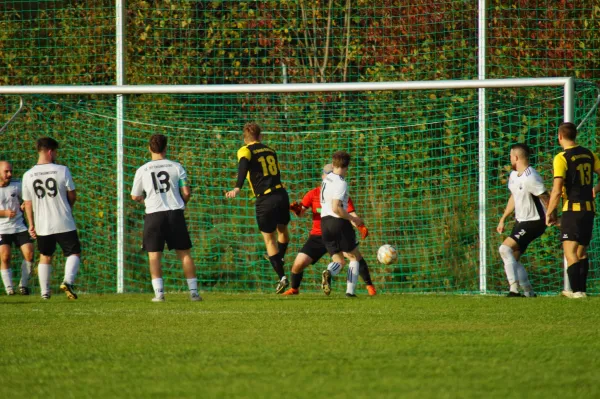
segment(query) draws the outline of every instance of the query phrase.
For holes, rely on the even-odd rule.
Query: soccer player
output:
[[[289,234],[287,226],[290,221],[289,207],[290,207],[288,194],[281,181],[279,162],[275,151],[261,142],[262,137],[259,125],[253,122],[249,122],[243,128],[243,138],[245,145],[240,148],[237,153],[238,163],[238,172],[237,181],[234,189],[226,193],[226,198],[235,198],[243,187],[244,181],[247,177],[251,189],[256,198],[255,206],[256,210],[256,221],[265,243],[269,260],[279,279],[276,289],[277,294],[282,293],[289,284],[284,271],[284,258],[289,242]]]
[[[6,161],[0,161],[0,243],[1,275],[7,295],[14,295],[15,292],[12,286],[12,276],[10,264],[11,256],[11,247],[13,243],[21,250],[24,258],[21,265],[21,278],[19,286],[19,291],[21,295],[29,295],[28,283],[31,272],[34,252],[31,238],[27,228],[24,223],[23,216],[20,205],[20,200],[22,196],[21,181],[12,179],[13,168],[11,164]]]
[[[592,171],[600,176],[600,161],[597,156],[588,149],[578,145],[576,141],[577,129],[573,123],[564,123],[559,126],[558,133],[558,140],[563,151],[556,155],[553,162],[554,174],[553,188],[551,194],[546,219],[549,226],[557,223],[556,211],[562,193],[563,201],[562,214],[560,226],[564,255],[566,259],[568,278],[572,291],[562,291],[563,295],[572,298],[586,298],[587,278],[589,270],[589,261],[587,253],[587,248],[591,240],[595,214],[593,178]]]
[[[359,273],[359,261],[362,257],[359,250],[353,225],[360,226],[364,224],[361,219],[348,213],[348,185],[345,179],[350,161],[350,155],[343,151],[338,151],[333,154],[333,172],[326,176],[321,186],[321,220],[322,238],[327,250],[332,257],[332,261],[322,275],[322,287],[325,294],[329,295],[331,291],[331,279],[341,271],[344,265],[344,257],[348,258],[350,262],[347,274],[347,284],[346,297],[356,297],[355,289]]]
[[[161,134],[153,134],[149,141],[149,149],[151,156],[151,160],[138,168],[135,174],[131,195],[133,200],[145,203],[145,211],[143,237],[143,248],[147,251],[149,259],[149,267],[155,296],[152,302],[161,302],[165,301],[161,262],[162,254],[166,242],[170,250],[175,250],[178,258],[182,263],[184,273],[190,293],[190,298],[193,302],[202,300],[198,292],[196,269],[191,254],[192,243],[188,231],[184,214],[185,207],[191,196],[191,190],[187,181],[187,173],[181,164],[166,158],[167,144],[167,137]]]
[[[79,268],[81,247],[72,211],[76,198],[75,185],[68,167],[55,163],[59,146],[57,141],[48,137],[43,137],[37,140],[38,162],[23,175],[22,185],[24,206],[31,237],[37,240],[38,251],[40,252],[40,261],[38,265],[38,274],[42,298],[47,300],[51,298],[50,285],[53,255],[56,249],[56,243],[60,246],[66,259],[64,280],[59,287],[69,299],[78,299],[73,286]]]
[[[307,192],[300,203],[294,202],[289,208],[299,217],[303,215],[307,209],[311,209],[312,213],[313,226],[308,239],[298,254],[291,269],[291,287],[282,295],[295,295],[299,294],[299,289],[303,276],[303,272],[309,265],[317,263],[327,252],[322,239],[321,230],[321,209],[320,200],[321,187],[319,186]],[[371,279],[368,266],[364,258],[359,258],[359,274],[366,283],[368,292],[371,296],[376,295],[376,291]],[[328,164],[323,167],[322,176],[322,180],[333,171],[333,164]],[[350,197],[348,199],[348,213],[357,217],[354,206]],[[364,225],[356,226],[359,230],[363,239],[367,237],[368,231]]]
[[[511,194],[504,212],[496,229],[498,233],[503,233],[505,228],[505,220],[514,210],[516,222],[509,237],[507,237],[499,248],[499,252],[502,259],[509,284],[509,290],[508,297],[521,297],[519,286],[523,289],[526,297],[535,297],[536,295],[529,281],[527,272],[519,260],[531,242],[542,235],[546,228],[546,215],[545,210],[548,206],[549,196],[542,179],[535,169],[529,165],[530,150],[526,144],[513,144],[510,151],[510,161],[513,170],[510,175],[508,185]]]

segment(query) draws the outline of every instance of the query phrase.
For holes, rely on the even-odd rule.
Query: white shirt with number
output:
[[[338,200],[342,201],[342,206],[346,211],[348,208],[348,186],[343,177],[334,173],[329,173],[323,181],[321,188],[321,217],[330,216],[340,218],[340,216],[334,212],[332,208],[333,200]]]
[[[36,165],[25,173],[22,181],[23,199],[32,202],[34,216],[35,230],[37,235],[44,236],[77,230],[72,213],[71,206],[67,198],[67,192],[75,190],[75,185],[68,167],[52,163]]]
[[[13,180],[5,187],[0,187],[0,210],[10,210],[15,212],[15,216],[11,218],[7,217],[0,217],[0,234],[13,234],[22,232],[28,230],[24,223],[23,216],[20,205],[20,198],[22,197],[21,188],[21,180]]]
[[[538,196],[547,191],[545,187],[542,179],[535,169],[530,166],[519,175],[517,171],[512,171],[509,178],[508,188],[513,196],[515,208],[515,217],[518,222],[532,221],[536,221],[541,219],[545,219],[546,209]]]
[[[142,196],[145,192],[145,200],[146,214],[164,211],[184,209],[185,205],[180,193],[180,187],[187,186],[187,174],[181,164],[167,159],[149,161],[137,170],[134,178],[133,187],[131,193],[132,196]]]

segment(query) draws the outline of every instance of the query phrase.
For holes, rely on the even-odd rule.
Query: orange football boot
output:
[[[294,295],[298,295],[299,293],[299,289],[291,288],[287,290],[282,294],[281,295],[285,296]]]
[[[367,285],[366,288],[367,286],[368,295],[371,296],[375,296],[376,294],[376,290],[374,286],[375,285]]]

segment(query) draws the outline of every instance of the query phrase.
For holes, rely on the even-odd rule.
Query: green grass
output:
[[[599,397],[600,309],[598,297],[575,301],[558,297],[524,298],[418,295],[383,295],[350,300],[335,292],[330,299],[313,293],[290,298],[261,294],[204,294],[205,302],[191,303],[184,294],[170,294],[165,303],[150,303],[150,295],[82,295],[78,301],[68,302],[63,295],[57,295],[44,303],[37,297],[0,297],[0,399],[15,396],[93,398],[134,397],[245,397],[404,398],[557,397],[566,398]]]

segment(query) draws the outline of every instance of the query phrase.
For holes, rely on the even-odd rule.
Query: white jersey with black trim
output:
[[[342,206],[346,211],[348,208],[348,185],[343,177],[332,172],[327,175],[323,181],[321,188],[321,217],[330,216],[340,218],[340,215],[336,214],[332,209],[333,199],[342,201]]]
[[[21,209],[20,199],[22,196],[21,180],[12,180],[6,187],[0,187],[0,210],[10,210],[15,212],[15,216],[11,218],[7,217],[0,217],[0,234],[13,234],[22,232],[27,230]]]
[[[165,159],[150,161],[137,169],[134,179],[131,196],[141,196],[145,193],[145,200],[146,214],[164,211],[184,209],[185,205],[180,193],[180,187],[187,186],[187,174],[182,165],[177,162]]]
[[[23,200],[31,201],[33,206],[35,229],[36,233],[41,236],[63,233],[76,230],[76,227],[70,203],[68,201],[67,192],[75,190],[75,185],[69,170],[67,166],[50,163],[48,164],[37,164],[25,173],[22,180]]]
[[[515,208],[515,217],[518,222],[532,221],[536,221],[541,219],[545,219],[546,210],[544,205],[538,197],[542,194],[547,191],[541,177],[533,167],[530,166],[520,174],[516,171],[512,171],[509,178],[508,187],[513,196]]]

